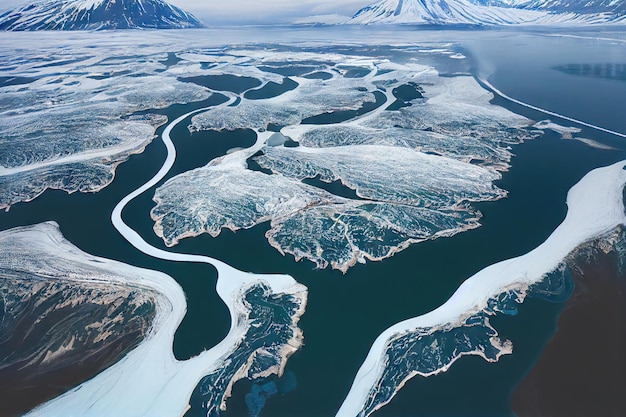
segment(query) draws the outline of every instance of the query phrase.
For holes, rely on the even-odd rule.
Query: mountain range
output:
[[[381,0],[359,10],[347,23],[356,24],[390,23],[401,24],[423,24],[446,25],[453,24],[476,25],[508,25],[523,24],[530,25],[553,24],[598,24],[619,23],[626,24],[626,1],[622,0]]]
[[[303,24],[386,24],[465,25],[493,26],[500,25],[573,25],[606,24],[626,24],[626,0],[380,0],[359,10],[350,18],[332,14],[299,19],[294,23]],[[25,6],[0,14],[0,30],[89,30],[146,28],[163,29],[202,27],[202,23],[191,14],[161,0],[45,0],[31,2]]]
[[[192,15],[161,0],[50,0],[41,2],[33,2],[14,10],[6,12],[0,16],[0,30],[26,31],[35,30],[91,30],[147,28],[160,29],[170,29],[202,27],[202,23]]]

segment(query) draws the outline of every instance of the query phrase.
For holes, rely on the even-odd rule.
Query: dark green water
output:
[[[308,308],[300,323],[305,335],[305,346],[290,359],[287,368],[297,378],[297,388],[286,395],[270,398],[261,414],[268,417],[325,417],[334,415],[348,392],[357,371],[378,334],[396,322],[425,313],[441,305],[465,279],[490,264],[528,252],[540,244],[561,222],[566,212],[566,193],[587,171],[626,158],[626,152],[593,149],[579,142],[562,140],[556,134],[548,133],[541,138],[515,147],[511,170],[505,173],[498,186],[509,191],[509,197],[501,201],[476,204],[483,214],[482,227],[456,236],[415,245],[383,262],[355,266],[344,275],[337,271],[313,269],[313,264],[307,261],[297,263],[270,247],[264,236],[268,225],[235,233],[225,230],[217,239],[205,235],[183,241],[172,250],[178,252],[207,254],[241,269],[259,273],[270,272],[288,273],[309,288]],[[57,221],[67,239],[89,253],[168,273],[182,285],[188,297],[188,314],[176,335],[173,347],[178,358],[187,358],[215,345],[228,331],[228,311],[214,292],[215,272],[210,266],[156,260],[140,253],[118,235],[109,220],[111,210],[119,200],[148,180],[160,167],[165,157],[164,145],[156,139],[141,155],[133,156],[118,168],[114,182],[100,193],[68,195],[57,191],[48,191],[31,203],[14,205],[8,213],[0,213],[0,229],[50,220]],[[409,382],[388,406],[375,414],[383,416],[509,416],[508,395],[532,364],[553,331],[561,305],[531,300],[521,306],[518,316],[493,319],[493,324],[502,336],[513,340],[515,353],[491,365],[476,357],[463,357],[446,373],[430,378],[416,378]],[[170,176],[200,166],[232,147],[248,146],[253,138],[250,131],[221,134],[206,134],[190,137],[182,123],[172,134],[179,155]],[[550,88],[567,88],[569,79],[555,84],[522,70],[505,74],[495,71],[494,85],[514,86],[525,94],[528,101],[542,98]],[[149,211],[153,207],[152,192],[147,192],[128,205],[123,218],[152,245],[165,248],[153,232]],[[585,115],[584,106],[603,100],[585,87],[584,93],[555,110]],[[597,120],[584,120],[599,123],[610,117],[612,129],[626,131],[626,126],[620,111],[607,108]],[[251,384],[242,383],[235,387],[231,415],[244,416],[243,398]],[[495,103],[537,120],[547,117],[496,98]],[[584,136],[620,147],[620,140],[587,129]],[[174,106],[166,111],[170,120],[198,105]],[[581,85],[595,80],[576,76],[576,84]],[[552,61],[535,64],[542,72]],[[553,71],[561,77],[571,77],[566,73]]]

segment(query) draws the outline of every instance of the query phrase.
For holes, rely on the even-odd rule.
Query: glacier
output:
[[[285,93],[277,97],[261,100],[244,100],[238,106],[230,108],[221,108],[215,111],[210,111],[194,116],[192,120],[191,130],[195,131],[211,129],[220,130],[232,130],[240,128],[265,129],[271,124],[284,126],[298,124],[304,119],[320,114],[337,110],[358,110],[364,103],[376,101],[372,91],[366,90],[361,92],[358,88],[364,83],[357,79],[346,79],[335,75],[331,80],[320,80],[292,77],[299,85],[296,89]]]

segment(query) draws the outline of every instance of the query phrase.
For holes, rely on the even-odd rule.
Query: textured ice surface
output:
[[[179,285],[167,275],[92,256],[79,250],[63,238],[56,223],[43,223],[38,225],[12,229],[1,233],[0,240],[7,249],[0,257],[0,271],[7,280],[20,280],[40,289],[50,282],[67,291],[39,291],[37,300],[21,304],[28,308],[31,303],[40,313],[48,311],[55,319],[53,335],[46,326],[47,315],[21,315],[22,325],[44,335],[40,346],[29,346],[17,353],[32,359],[28,365],[44,373],[47,368],[63,367],[72,356],[82,358],[91,350],[95,350],[122,329],[144,319],[150,323],[140,328],[140,343],[119,361],[90,380],[32,411],[27,415],[40,416],[60,415],[100,417],[104,414],[131,416],[163,416],[182,415],[187,408],[192,391],[203,378],[219,375],[218,381],[209,392],[202,392],[200,400],[215,410],[225,410],[225,403],[235,382],[248,376],[254,378],[275,374],[282,375],[287,358],[301,346],[302,335],[297,323],[305,308],[307,290],[288,276],[256,276],[217,265],[220,272],[217,291],[230,310],[231,328],[225,339],[214,347],[189,360],[179,361],[174,358],[172,347],[174,335],[186,311],[185,297]],[[0,333],[14,322],[12,316],[21,313],[17,309],[4,315]],[[175,261],[177,256],[199,262],[208,262],[208,258],[179,254],[170,254]],[[6,364],[20,362],[14,355],[0,360],[0,372]],[[11,293],[3,289],[5,301]],[[105,305],[104,316],[97,306]],[[20,288],[11,288],[13,293],[20,293]],[[84,327],[89,318],[94,322]],[[81,308],[89,309],[89,314],[84,313]]]
[[[479,214],[470,203],[503,198],[507,193],[494,185],[511,158],[510,146],[539,134],[526,129],[531,121],[488,103],[493,97],[470,77],[440,77],[436,69],[414,62],[413,58],[373,58],[359,56],[347,47],[344,55],[310,50],[284,52],[259,49],[228,51],[234,58],[211,70],[235,73],[236,66],[281,73],[298,82],[295,89],[269,99],[249,100],[240,96],[236,105],[216,107],[193,117],[190,130],[226,130],[249,128],[256,130],[259,136],[256,147],[211,162],[207,166],[176,176],[157,189],[154,200],[158,203],[152,212],[156,232],[170,247],[181,239],[207,232],[216,237],[223,228],[238,230],[269,221],[268,242],[282,253],[311,260],[319,267],[331,266],[344,272],[357,262],[383,259],[415,242],[453,234],[479,225]],[[403,108],[386,110],[403,90],[415,90],[421,93],[403,97]],[[263,132],[267,129],[278,130],[288,139],[282,146]],[[368,111],[361,110],[364,104],[376,101],[375,92],[385,99]],[[306,78],[321,71],[330,75],[330,79]],[[309,117],[323,115],[324,124],[311,124]],[[397,47],[378,51],[398,53],[404,49]],[[346,192],[336,191],[340,183]]]
[[[272,245],[283,253],[291,253],[297,260],[308,258],[321,268],[329,265],[344,272],[357,262],[363,262],[367,259],[374,261],[382,260],[405,248],[412,243],[443,236],[450,236],[460,231],[478,226],[479,215],[471,210],[432,209],[405,205],[376,202],[353,203],[348,204],[315,206],[299,211],[288,217],[272,221],[272,227],[266,235]]]
[[[407,380],[417,375],[426,377],[447,371],[452,364],[463,355],[478,355],[489,361],[497,361],[500,355],[511,353],[513,347],[510,342],[499,339],[497,332],[489,322],[489,316],[496,314],[515,314],[515,303],[521,303],[529,293],[545,299],[563,300],[571,291],[571,285],[564,262],[567,256],[580,245],[602,236],[611,236],[611,231],[626,224],[623,197],[626,181],[625,160],[611,166],[597,169],[589,173],[568,192],[568,212],[566,218],[544,243],[525,255],[503,261],[485,268],[466,280],[446,303],[429,313],[398,323],[384,331],[375,341],[357,375],[350,391],[336,417],[366,417],[389,402]]]
[[[361,126],[351,126],[347,127],[330,125],[308,130],[298,137],[300,143],[305,146],[314,147],[325,147],[359,145],[381,145],[411,148],[426,153],[436,154],[459,160],[464,162],[479,161],[481,165],[496,167],[504,167],[513,155],[508,148],[509,142],[515,143],[525,137],[531,138],[531,134],[518,130],[511,131],[504,129],[496,132],[490,137],[483,136],[479,137],[457,135],[455,140],[451,140],[451,135],[432,131],[408,129],[399,127],[381,128],[376,128]]]
[[[214,129],[218,130],[225,129],[232,130],[240,128],[248,128],[265,129],[270,123],[282,126],[295,124],[299,124],[305,118],[336,110],[355,110],[359,108],[366,102],[374,102],[375,98],[372,92],[367,90],[362,91],[358,88],[363,86],[362,80],[337,77],[330,80],[313,80],[293,77],[301,85],[296,89],[274,98],[258,100],[245,100],[239,105],[235,107],[221,108],[216,111],[209,111],[193,117],[191,129],[196,130]]]
[[[134,115],[138,111],[163,108],[175,103],[184,103],[207,99],[211,93],[201,86],[178,81],[175,75],[166,71],[162,53],[146,55],[127,55],[124,49],[115,51],[102,47],[96,56],[93,50],[66,51],[62,49],[6,51],[0,57],[0,77],[29,77],[35,81],[25,84],[5,85],[0,88],[0,208],[7,208],[18,202],[31,200],[48,188],[53,188],[68,191],[97,191],[111,182],[117,165],[127,159],[129,155],[140,152],[152,140],[156,127],[167,120],[164,116],[146,114]],[[17,60],[14,54],[21,54]]]
[[[320,147],[372,144],[409,147],[424,152],[437,154],[467,162],[473,161],[499,169],[506,169],[511,156],[510,146],[538,135],[521,128],[528,126],[528,120],[489,103],[491,94],[480,88],[471,77],[462,76],[450,78],[436,77],[428,73],[424,73],[424,94],[426,98],[413,100],[412,105],[393,111],[380,112],[373,117],[369,117],[361,123],[352,123],[346,126],[340,125],[331,125],[305,129],[301,127],[286,128],[284,132],[305,146]]]
[[[278,174],[298,180],[319,176],[321,180],[328,183],[340,179],[343,184],[356,191],[357,195],[363,199],[403,204],[419,207],[444,208],[452,208],[461,202],[494,199],[504,196],[504,192],[493,185],[492,181],[501,178],[498,172],[436,155],[430,155],[400,147],[372,145],[352,145],[320,149],[301,147],[294,148],[276,147],[267,147],[263,149],[264,154],[255,159],[261,167],[268,169]]]
[[[222,169],[218,165],[199,169],[177,176],[158,189],[155,198],[158,203],[151,213],[156,222],[155,229],[170,247],[182,238],[206,232],[216,237],[224,227],[233,230],[252,227],[264,221],[271,221],[271,229],[266,233],[270,243],[282,252],[293,254],[296,259],[308,258],[321,267],[329,265],[344,271],[358,261],[383,259],[412,241],[424,240],[436,235],[449,235],[465,227],[476,227],[479,214],[470,209],[454,208],[432,208],[374,201],[345,199],[315,187],[291,180],[281,175],[270,175],[233,167]],[[177,233],[184,230],[183,236]]]
[[[513,353],[513,345],[511,341],[500,338],[497,331],[490,323],[490,318],[496,315],[506,315],[513,316],[517,314],[517,304],[521,304],[527,296],[535,297],[552,302],[562,302],[568,298],[572,290],[573,284],[564,260],[556,269],[547,273],[537,282],[531,285],[526,283],[517,285],[514,289],[504,291],[488,300],[481,310],[474,312],[469,311],[460,318],[458,322],[441,324],[430,327],[419,327],[398,332],[389,338],[385,345],[383,355],[385,365],[369,392],[368,398],[357,416],[364,417],[388,403],[407,380],[416,376],[428,377],[447,371],[461,356],[472,355],[481,356],[486,362],[497,362],[501,356]]]
[[[242,302],[246,307],[248,326],[236,349],[224,361],[225,366],[217,369],[202,378],[191,397],[190,401],[191,409],[186,415],[195,415],[218,416],[226,407],[226,400],[232,389],[233,384],[239,379],[245,378],[256,380],[274,374],[282,376],[287,356],[294,352],[300,347],[302,336],[300,330],[294,327],[293,323],[302,313],[304,306],[301,294],[275,294],[270,287],[262,282],[247,289],[242,296]]]
[[[155,300],[161,296],[155,291],[133,282],[127,271],[110,269],[112,264],[74,259],[68,245],[63,252],[54,246],[49,239],[61,239],[60,246],[67,245],[49,223],[0,233],[0,243],[3,249],[0,255],[0,292],[3,308],[0,314],[0,397],[4,403],[2,412],[12,415],[26,411],[36,405],[75,386],[116,362],[144,339],[151,328],[155,313]]]
[[[0,333],[3,337],[0,347],[4,352],[0,367],[3,382],[14,381],[12,388],[20,398],[32,387],[38,384],[55,387],[52,391],[35,390],[31,408],[42,395],[59,394],[86,379],[120,359],[131,349],[151,335],[172,309],[171,301],[158,289],[146,284],[151,279],[170,279],[163,274],[132,267],[117,262],[91,256],[83,253],[64,239],[55,223],[43,223],[37,225],[12,229],[0,233],[0,243],[3,249],[0,259],[1,292],[5,310],[1,315]]]
[[[218,236],[222,228],[234,230],[250,228],[261,222],[289,215],[314,204],[339,203],[339,198],[315,187],[289,181],[283,177],[265,174],[235,167],[224,169],[209,167],[194,170],[178,176],[158,188],[154,198],[159,204],[152,210],[152,216],[156,221],[157,234],[161,235],[169,246],[176,244],[181,238],[207,232],[213,236]]]

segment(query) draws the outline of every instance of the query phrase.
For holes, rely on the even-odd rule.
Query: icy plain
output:
[[[221,91],[236,99],[232,105],[215,107],[193,116],[189,131],[253,129],[259,137],[255,146],[212,161],[208,165],[176,176],[157,189],[154,199],[158,204],[152,211],[156,232],[168,246],[176,245],[181,239],[206,233],[216,237],[224,227],[236,231],[270,221],[271,227],[266,236],[270,244],[283,254],[292,254],[296,260],[308,259],[320,268],[331,267],[345,272],[358,262],[382,260],[416,242],[454,234],[479,226],[480,213],[472,207],[471,202],[497,200],[507,193],[493,184],[508,166],[511,145],[537,136],[539,131],[530,129],[531,121],[489,103],[493,96],[469,76],[441,77],[435,68],[404,59],[396,62],[390,58],[306,51],[286,54],[278,50],[248,48],[224,51],[220,56],[213,56],[207,74],[257,77],[264,84],[285,81],[278,74],[292,74],[287,78],[298,84],[296,88],[271,97],[250,100],[248,92],[236,94]],[[267,132],[281,132],[287,142],[275,145],[266,141],[272,134]],[[448,49],[432,48],[426,52],[448,58],[452,53]],[[345,192],[331,191],[325,184],[341,184]]]
[[[164,308],[157,302],[156,314],[151,332],[142,343],[119,362],[89,381],[32,411],[29,415],[99,416],[105,413],[132,416],[154,415],[159,416],[182,415],[188,410],[192,393],[199,387],[202,406],[210,414],[226,409],[226,400],[231,394],[233,384],[239,379],[264,377],[274,374],[282,376],[287,359],[302,345],[302,334],[297,324],[306,307],[307,289],[287,275],[257,275],[237,270],[218,260],[203,256],[172,253],[155,248],[144,241],[139,234],[123,222],[121,214],[126,204],[161,180],[171,168],[176,156],[175,148],[169,135],[173,127],[190,115],[185,114],[169,124],[161,136],[169,152],[161,169],[145,184],[124,198],[113,210],[112,222],[121,234],[137,249],[153,257],[175,261],[208,263],[218,270],[217,292],[230,311],[231,324],[229,333],[218,345],[187,361],[179,361],[174,358],[172,347],[174,335],[185,314],[186,306],[184,294],[176,282],[163,274],[158,278],[145,280],[142,284],[159,292],[171,311],[162,312]],[[62,240],[58,230],[52,230],[53,242]],[[68,259],[68,266],[88,255],[72,250],[80,255],[77,260]],[[7,231],[9,236],[16,231]],[[208,384],[210,389],[202,388]]]
[[[155,312],[150,330],[140,344],[117,363],[94,378],[28,414],[32,415],[99,416],[106,414],[129,416],[161,416],[182,415],[188,406],[190,395],[201,379],[215,374],[220,375],[220,384],[215,384],[210,393],[202,396],[208,410],[225,409],[225,401],[234,382],[243,377],[257,375],[281,374],[286,358],[299,348],[302,337],[296,326],[306,304],[306,288],[296,283],[288,277],[268,276],[260,279],[252,274],[224,273],[217,290],[231,311],[231,329],[228,335],[220,344],[196,357],[185,361],[178,361],[173,357],[172,344],[174,334],[186,311],[185,295],[179,285],[167,275],[88,255],[63,238],[56,224],[51,222],[1,232],[0,237],[10,252],[0,258],[1,269],[19,273],[24,280],[35,279],[37,274],[70,286],[73,281],[79,286],[115,286],[124,287],[138,294],[136,303],[149,298],[154,304]],[[268,302],[274,303],[277,316],[287,318],[280,336],[276,332],[280,324],[258,307]],[[69,343],[64,350],[79,349],[78,343]],[[70,305],[83,301],[70,298],[63,301]],[[255,359],[258,355],[265,361],[261,364]],[[105,321],[94,325],[112,326]],[[52,351],[48,353],[49,360],[54,360]],[[188,260],[202,261],[199,256]],[[78,291],[75,297],[84,297]],[[78,333],[77,338],[81,339],[85,336]],[[57,354],[63,355],[62,348]]]
[[[113,180],[116,167],[132,154],[140,153],[154,137],[155,129],[167,121],[164,116],[142,111],[167,107],[175,103],[184,103],[206,100],[212,93],[200,86],[179,81],[167,69],[167,54],[160,52],[139,56],[128,51],[118,56],[107,57],[86,49],[79,57],[72,49],[24,49],[18,58],[8,51],[0,55],[0,69],[2,73],[19,74],[19,77],[9,75],[0,77],[0,209],[9,209],[13,204],[34,199],[47,189],[59,189],[69,192],[95,192],[108,185]]]

